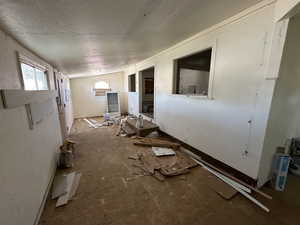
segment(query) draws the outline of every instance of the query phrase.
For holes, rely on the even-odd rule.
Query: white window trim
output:
[[[213,92],[213,88],[215,72],[216,57],[217,47],[217,38],[214,43],[205,47],[202,48],[189,54],[174,58],[173,61],[173,81],[172,79],[173,84],[172,92],[171,96],[175,96],[186,97],[197,99],[212,100],[214,99]],[[199,53],[208,49],[212,48],[211,63],[209,76],[208,93],[207,95],[195,94],[194,95],[188,94],[178,94],[174,93],[175,86],[176,82],[177,77],[176,79],[177,74],[175,74],[177,70],[175,67],[176,64],[175,64],[177,60],[194,54]]]
[[[21,67],[21,63],[26,64],[34,68],[42,71],[45,73],[47,82],[47,90],[50,90],[50,84],[49,80],[48,67],[44,65],[42,65],[36,62],[29,57],[23,54],[21,54],[18,52],[17,51],[17,56],[19,68],[20,77],[22,89],[25,90],[24,78],[23,75]],[[35,80],[35,82],[37,89],[38,87],[37,81],[36,79],[36,75],[34,76]],[[34,91],[38,91],[40,90],[36,90]],[[33,72],[36,73],[36,71]]]

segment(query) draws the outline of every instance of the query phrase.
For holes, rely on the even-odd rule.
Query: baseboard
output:
[[[39,208],[38,213],[36,217],[33,225],[38,225],[43,211],[46,203],[47,198],[51,188],[56,172],[56,165],[54,171],[52,174],[49,182],[47,186],[45,194],[44,194],[42,202]]]

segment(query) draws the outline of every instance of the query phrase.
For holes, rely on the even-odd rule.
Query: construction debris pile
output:
[[[208,177],[208,186],[225,199],[229,200],[239,193],[254,203],[265,211],[269,212],[268,208],[252,196],[251,193],[254,192],[268,199],[272,199],[272,197],[249,185],[226,172],[208,163],[198,156],[180,146],[180,144],[157,138],[146,138],[136,137],[134,143],[132,144],[146,147],[143,152],[138,153],[137,155],[128,157],[130,159],[135,161],[132,166],[140,169],[140,173],[135,175],[150,175],[161,181],[164,181],[166,177],[175,176],[188,173],[190,169],[198,165],[199,165],[203,168],[202,172]]]
[[[170,177],[184,174],[189,173],[191,168],[198,166],[198,164],[194,161],[185,153],[179,150],[179,145],[173,143],[169,141],[152,138],[136,138],[134,144],[139,145],[146,146],[152,148],[145,148],[144,151],[140,152],[133,156],[129,156],[128,158],[135,161],[132,164],[133,167],[137,168],[134,175],[142,175],[146,176],[148,175],[152,176],[161,181],[164,181],[166,177]]]

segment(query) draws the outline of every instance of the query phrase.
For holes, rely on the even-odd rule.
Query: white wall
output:
[[[109,84],[112,91],[116,91],[120,92],[120,96],[121,110],[123,112],[127,112],[127,105],[124,103],[128,103],[124,99],[124,76],[122,72],[120,73],[114,73],[112,74],[95,76],[83,78],[77,78],[71,79],[70,84],[71,88],[73,109],[74,114],[74,118],[101,116],[106,112],[106,96],[95,96],[93,90],[95,83],[99,81],[104,81]]]
[[[60,130],[57,110],[30,131],[24,106],[12,109],[0,109],[0,200],[0,225],[19,225],[21,224],[32,225],[37,217],[43,198],[50,180],[55,170],[57,153],[62,142]],[[37,62],[48,66],[50,79],[50,87],[54,90],[53,73],[53,67],[18,44],[11,38],[0,31],[0,89],[20,89],[21,87],[17,64],[16,50]]]
[[[300,137],[300,90],[299,86],[300,82],[300,46],[299,42],[300,38],[300,14],[299,16],[291,19],[289,24],[287,38],[285,45],[279,76],[275,88],[270,114],[264,147],[263,155],[261,160],[260,175],[260,180],[267,180],[270,176],[270,172],[273,156],[278,146],[285,146],[287,138]]]
[[[273,21],[274,9],[274,2],[264,0],[264,2],[245,11],[168,49],[144,61],[129,67],[125,70],[125,76],[134,73],[151,66],[155,66],[155,111],[154,116],[161,129],[171,135],[225,163],[255,179],[258,178],[260,160],[263,147],[263,142],[275,81],[266,78],[274,74],[267,74],[270,63],[269,56],[272,48],[278,44],[273,41],[274,35],[281,36],[275,32],[275,25]],[[213,46],[213,56],[212,77],[210,84],[211,98],[197,97],[190,97],[172,94],[173,80],[173,60],[206,49]],[[139,112],[131,107],[138,106],[137,98],[130,93],[128,99],[130,112]]]

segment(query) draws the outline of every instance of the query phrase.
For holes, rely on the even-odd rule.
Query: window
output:
[[[175,94],[196,95],[200,95],[207,96],[208,94],[209,83],[211,64],[212,48],[203,51],[189,56],[178,59],[174,61],[174,88],[173,93]]]
[[[24,89],[27,90],[48,90],[48,81],[47,74],[45,70],[42,70],[31,65],[25,63],[21,63],[21,68],[24,85]]]
[[[105,96],[105,94],[106,92],[111,90],[108,83],[104,81],[99,81],[95,83],[94,86],[94,90],[95,96]]]
[[[128,78],[128,88],[129,92],[136,92],[136,78],[135,74],[131,74],[133,75],[129,75]]]

